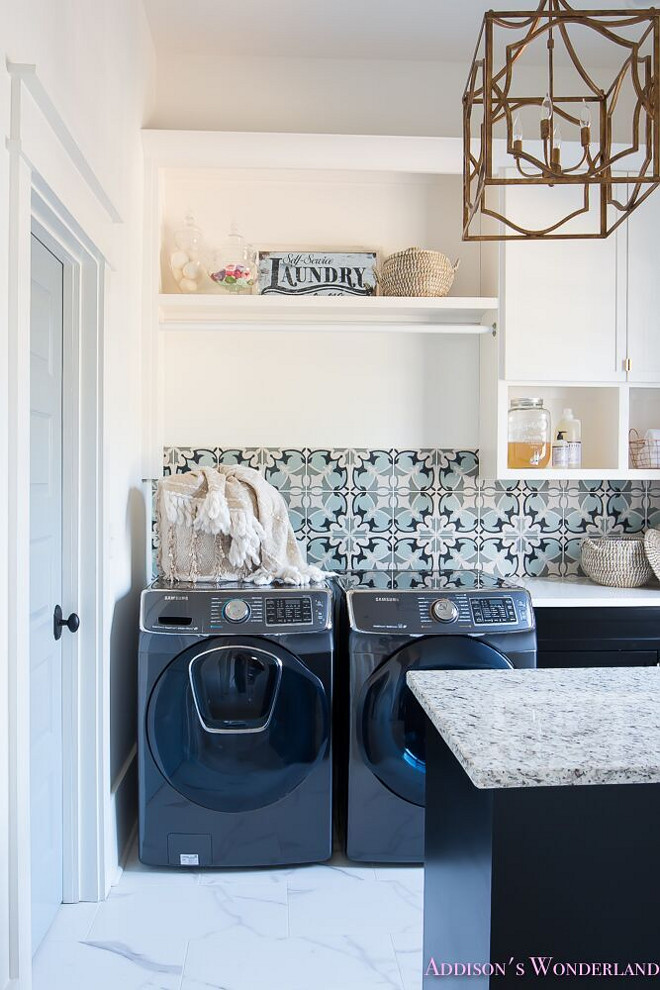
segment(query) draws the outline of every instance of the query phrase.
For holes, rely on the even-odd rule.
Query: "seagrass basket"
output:
[[[645,535],[645,549],[647,558],[652,569],[659,581],[660,579],[660,530],[654,529],[649,529]]]
[[[449,258],[439,252],[412,247],[388,256],[378,272],[378,283],[383,296],[425,297],[444,297],[450,292],[460,262],[452,263]]]
[[[581,546],[581,562],[583,570],[589,578],[599,584],[619,588],[632,588],[642,586],[651,579],[653,572],[645,551],[644,535],[637,535],[583,539]]]

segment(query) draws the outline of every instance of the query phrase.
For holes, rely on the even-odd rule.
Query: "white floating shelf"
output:
[[[181,294],[161,294],[158,298],[159,322],[163,330],[232,330],[249,328],[267,331],[351,331],[479,334],[489,332],[495,320],[499,301],[493,297],[446,297],[440,298],[308,296],[294,299],[281,296],[235,296],[216,294],[185,295]]]
[[[584,480],[651,480],[660,479],[660,470],[641,470],[606,467],[588,468],[570,469],[548,468],[523,471],[508,469],[503,469],[498,472],[498,480],[524,480],[529,481],[572,480],[578,483]]]

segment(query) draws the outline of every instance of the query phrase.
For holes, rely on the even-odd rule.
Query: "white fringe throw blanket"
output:
[[[203,581],[243,580],[262,585],[277,581],[294,585],[304,585],[324,579],[323,572],[305,562],[295,538],[283,497],[257,470],[237,465],[221,465],[216,468],[202,467],[198,471],[165,477],[158,482],[156,509],[160,536],[159,563],[160,571],[168,580]]]

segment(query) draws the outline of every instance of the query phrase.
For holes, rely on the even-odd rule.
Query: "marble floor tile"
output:
[[[317,882],[324,883],[336,877],[346,876],[358,880],[376,880],[376,873],[373,867],[353,864],[336,852],[332,860],[328,863],[266,869],[232,870],[205,870],[199,872],[199,881],[201,885],[208,885],[242,883],[305,885]]]
[[[422,985],[422,932],[411,934],[393,934],[392,941],[403,984],[404,990],[419,990]]]
[[[376,990],[404,990],[391,938],[384,933],[361,934],[332,937],[318,935],[280,939],[262,939],[243,932],[231,939],[221,936],[190,943],[186,960],[181,990],[258,990]]]
[[[159,885],[124,891],[120,884],[100,907],[86,940],[91,941],[109,941],[129,942],[132,935],[139,933],[146,936],[179,939],[202,938],[224,932],[237,932],[243,929],[261,936],[282,937],[288,935],[287,908],[287,890],[284,885],[266,884],[220,884],[212,886],[195,885],[191,887]]]
[[[141,888],[145,886],[165,884],[170,886],[189,885],[195,885],[198,881],[198,873],[194,870],[159,868],[142,864],[138,858],[137,841],[133,846],[127,858],[119,882],[123,892]]]
[[[81,902],[76,904],[62,904],[59,909],[52,925],[47,934],[47,940],[81,940],[86,937],[94,921],[99,908],[98,903]]]
[[[396,866],[378,865],[375,870],[376,880],[398,883],[415,891],[421,895],[423,892],[423,884],[424,876],[423,867],[419,866]]]
[[[421,930],[422,906],[422,893],[395,882],[362,880],[357,882],[354,878],[334,876],[312,885],[294,881],[289,884],[289,934],[306,936],[351,934],[376,931],[393,933],[414,932]]]
[[[263,990],[419,990],[418,943],[421,939],[422,871],[417,867],[391,867],[352,863],[337,849],[330,863],[270,870],[205,871],[190,874],[144,867],[132,852],[118,884],[104,904],[64,905],[34,961],[34,990]]]
[[[186,950],[186,940],[178,939],[147,938],[140,932],[137,937],[123,941],[92,942],[62,941],[47,938],[37,953],[33,965],[33,990],[120,990],[179,990]]]

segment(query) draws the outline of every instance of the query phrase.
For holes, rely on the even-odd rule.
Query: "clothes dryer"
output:
[[[345,592],[342,643],[337,667],[341,667],[341,708],[349,714],[340,729],[344,744],[342,756],[347,787],[340,794],[347,856],[352,860],[370,862],[422,862],[424,853],[425,759],[425,716],[406,684],[407,671],[431,669],[496,669],[527,668],[536,666],[535,619],[528,591],[485,574],[469,570],[450,572],[354,572],[341,579]]]

